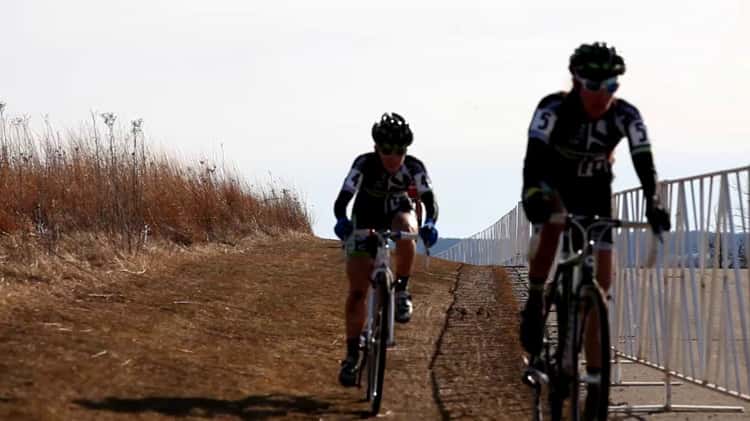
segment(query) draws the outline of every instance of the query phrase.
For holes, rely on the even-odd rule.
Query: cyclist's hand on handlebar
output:
[[[669,211],[664,208],[657,195],[647,200],[646,206],[646,217],[653,231],[657,235],[670,230],[671,227]]]
[[[334,231],[337,237],[343,241],[351,235],[353,231],[353,224],[349,219],[344,217],[337,220],[336,225],[335,223]]]
[[[533,223],[542,223],[547,222],[554,210],[554,191],[546,183],[542,182],[539,186],[532,186],[527,188],[523,193],[523,207],[529,221]]]
[[[438,238],[438,232],[434,225],[434,220],[428,219],[423,226],[419,229],[419,234],[427,248],[431,247],[437,242]]]

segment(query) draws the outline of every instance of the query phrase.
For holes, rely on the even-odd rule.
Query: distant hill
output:
[[[462,240],[458,238],[439,238],[437,242],[430,250],[431,255],[437,254],[451,247]],[[424,254],[424,247],[420,240],[418,243],[418,247],[417,252],[420,254]]]
[[[683,234],[684,239],[682,244],[678,250],[673,250],[674,244],[669,245],[670,255],[666,258],[673,264],[680,262],[687,267],[699,267],[701,259],[700,251],[701,249],[702,233],[698,231],[690,231]],[[734,251],[737,251],[737,262],[741,268],[747,268],[748,266],[746,247],[746,233],[729,234],[725,233],[721,235],[729,251],[726,257],[728,265],[728,267],[733,267]],[[716,246],[717,240],[715,233],[709,233],[706,237],[707,241],[703,258],[706,265],[711,265],[717,250]],[[647,249],[647,237],[641,237],[641,243],[640,247],[645,253]],[[721,266],[724,257],[719,249],[719,265]],[[634,253],[629,260],[631,264],[634,259]],[[631,241],[631,245],[635,247],[635,241]]]

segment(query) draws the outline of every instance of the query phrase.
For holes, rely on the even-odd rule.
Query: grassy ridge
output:
[[[62,135],[46,123],[40,134],[31,129],[28,118],[5,118],[4,104],[0,104],[0,229],[0,237],[29,233],[53,245],[61,236],[85,233],[101,234],[117,241],[129,250],[136,250],[155,237],[183,244],[198,242],[229,242],[260,231],[268,233],[286,231],[311,232],[310,217],[304,205],[294,192],[275,186],[252,189],[233,172],[204,161],[191,166],[164,154],[152,152],[145,143],[140,121],[132,121],[128,130],[116,130],[115,125],[116,116],[109,113],[94,117],[88,128]]]

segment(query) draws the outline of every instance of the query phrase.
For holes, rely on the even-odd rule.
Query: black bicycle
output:
[[[363,229],[354,231],[353,235],[373,241],[376,248],[373,270],[371,274],[371,286],[368,296],[368,311],[365,327],[361,336],[360,347],[360,359],[357,384],[361,387],[362,374],[366,374],[366,390],[365,399],[371,403],[371,413],[376,416],[379,411],[382,401],[387,348],[395,343],[393,330],[395,313],[394,292],[395,278],[390,267],[391,248],[388,240],[418,239],[418,233],[402,232],[393,232],[389,230],[381,230]]]
[[[548,386],[549,415],[553,421],[561,420],[565,411],[569,420],[606,420],[608,411],[611,357],[608,315],[605,297],[595,277],[594,247],[608,230],[618,228],[650,229],[649,223],[627,222],[611,218],[569,215],[565,219],[566,227],[564,231],[562,253],[553,281],[547,284],[545,290],[545,327],[542,352],[525,359],[526,367],[522,380],[534,389],[533,400],[534,413],[533,420],[543,420],[542,395],[543,386]],[[586,337],[597,344],[596,349],[589,349],[585,358],[601,360],[601,371],[596,374],[581,373],[580,354]],[[587,322],[592,318],[594,323],[592,331],[586,331]],[[583,411],[581,411],[582,388],[586,390]],[[651,256],[648,260],[652,260],[656,247],[652,247]],[[598,231],[598,237],[594,240],[590,238]],[[574,238],[576,231],[581,234]]]

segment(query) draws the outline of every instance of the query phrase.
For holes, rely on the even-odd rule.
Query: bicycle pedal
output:
[[[522,377],[522,382],[526,385],[530,387],[535,388],[540,387],[540,386],[534,377],[534,376],[525,373]]]
[[[549,384],[549,376],[545,373],[539,370],[532,368],[528,368],[524,373],[522,380],[526,385],[533,387],[540,387],[543,385]]]
[[[536,382],[533,376],[529,375],[525,373],[522,377],[522,382],[526,385],[535,388],[539,386]]]

